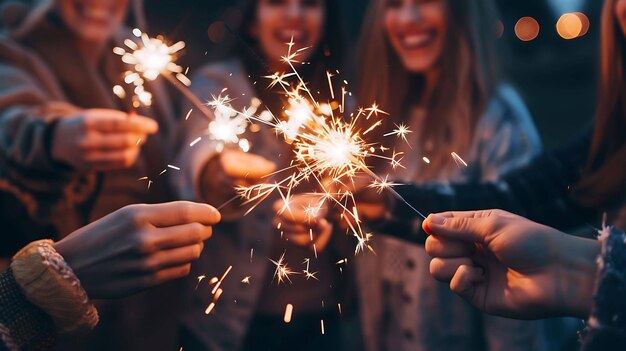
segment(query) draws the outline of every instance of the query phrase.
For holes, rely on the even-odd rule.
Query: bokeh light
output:
[[[582,32],[583,26],[582,22],[579,17],[572,13],[566,13],[561,16],[557,22],[556,29],[559,35],[563,38],[569,40],[577,38],[580,34]]]
[[[515,33],[519,40],[527,42],[527,41],[531,41],[535,39],[539,35],[540,29],[539,23],[535,19],[531,17],[521,17],[517,22],[515,26]]]

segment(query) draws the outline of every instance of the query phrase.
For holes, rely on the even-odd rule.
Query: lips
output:
[[[298,46],[302,46],[307,42],[309,37],[307,33],[303,30],[299,29],[279,29],[274,32],[274,38],[282,43],[286,43],[290,42],[293,37],[293,42]]]
[[[429,30],[427,31],[414,32],[399,34],[399,40],[405,50],[416,50],[423,49],[428,47],[434,43],[438,33],[434,30]]]
[[[96,22],[107,22],[113,14],[113,12],[111,8],[94,3],[87,5],[81,2],[76,2],[76,12],[86,20]]]

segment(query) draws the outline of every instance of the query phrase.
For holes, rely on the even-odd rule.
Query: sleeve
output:
[[[454,210],[459,211],[498,208],[518,214],[537,222],[561,229],[569,229],[591,218],[593,211],[577,205],[569,196],[569,188],[579,181],[585,166],[591,138],[590,127],[570,143],[551,152],[544,152],[537,156],[525,166],[514,169],[502,176],[498,181],[485,183],[405,185],[396,187],[397,192],[410,204],[425,214]],[[421,227],[421,218],[408,206],[399,201],[394,201],[390,204],[386,219],[373,225],[384,233],[412,241],[422,243],[425,239],[424,232],[413,236],[407,228]]]
[[[533,121],[528,110],[515,90],[506,84],[499,88],[496,96],[491,102],[476,131],[478,140],[477,157],[480,168],[480,180],[484,182],[497,180],[503,175],[529,162],[542,151],[541,141]]]
[[[29,301],[21,290],[13,275],[11,268],[0,274],[0,350],[19,350],[23,349],[36,350],[41,350],[48,349],[54,346],[57,336],[54,323],[51,317],[47,315],[44,311]]]
[[[54,101],[37,83],[34,78],[22,70],[5,63],[0,63],[0,162],[11,179],[18,181],[30,190],[39,191],[44,191],[50,188],[50,183],[55,181],[64,182],[70,179],[73,175],[73,171],[68,167],[54,162],[50,156],[50,147],[52,134],[57,118],[68,111],[70,105],[61,101]]]
[[[589,319],[587,333],[583,340],[582,351],[601,350],[610,350],[615,349],[616,345],[626,345],[626,301],[624,297],[626,293],[626,234],[614,228],[607,228],[606,234],[601,236],[603,243],[602,255],[599,260],[599,272],[594,299],[594,304],[591,317]]]
[[[182,174],[174,178],[170,178],[178,197],[185,200],[202,200],[200,185],[200,180],[204,170],[209,161],[217,154],[217,144],[208,137],[207,132],[208,124],[211,122],[191,104],[186,102],[183,107],[182,114],[183,118],[179,139],[181,143],[181,148],[176,157],[176,164],[180,166]],[[203,75],[199,75],[193,79],[192,92],[202,100],[205,100],[213,94],[218,95],[222,88],[216,81]]]

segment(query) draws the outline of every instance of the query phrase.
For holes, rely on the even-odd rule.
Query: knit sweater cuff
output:
[[[93,329],[98,322],[98,314],[76,276],[60,255],[54,249],[50,240],[42,240],[31,243],[21,250],[14,256],[11,268],[16,281],[27,298],[34,304],[51,316],[60,334]]]

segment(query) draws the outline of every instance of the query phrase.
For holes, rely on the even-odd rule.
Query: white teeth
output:
[[[304,35],[303,31],[299,30],[282,30],[278,32],[278,36],[280,40],[284,41],[288,41],[292,39],[292,37],[294,41],[299,41],[303,40]]]
[[[412,35],[407,35],[403,37],[403,42],[406,46],[413,47],[421,46],[429,42],[432,38],[432,34],[410,34]]]
[[[106,20],[110,14],[110,12],[105,9],[97,8],[85,8],[84,13],[85,16],[93,18],[93,19]]]

